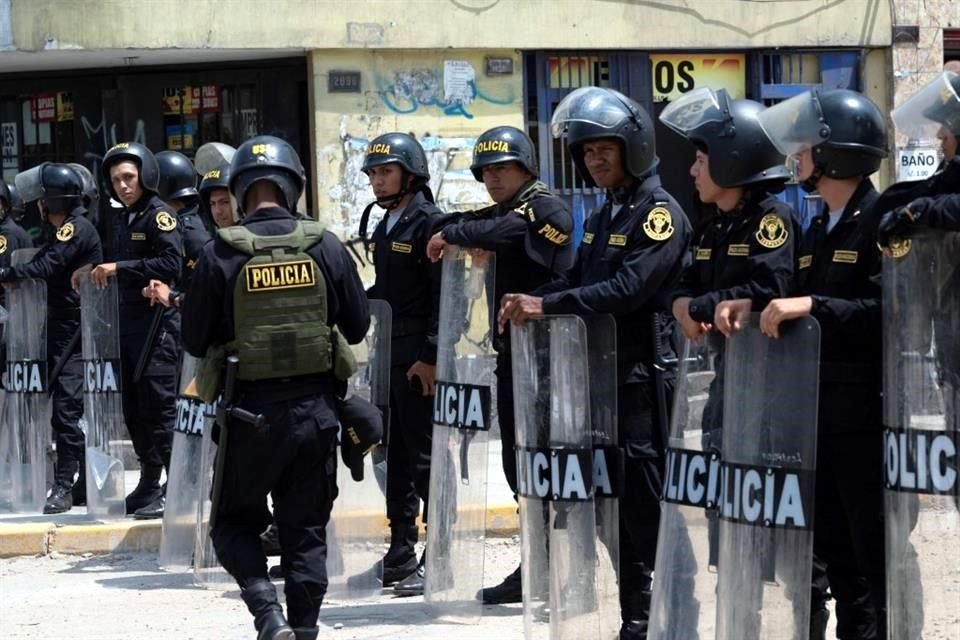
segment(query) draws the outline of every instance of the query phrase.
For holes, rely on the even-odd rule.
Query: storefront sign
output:
[[[2,166],[4,177],[10,172],[16,175],[18,168],[18,139],[17,126],[16,122],[2,122],[0,126],[0,154],[2,157]]]
[[[933,175],[940,161],[937,147],[906,147],[897,150],[897,167],[898,181],[915,181],[925,179]]]
[[[699,88],[726,89],[732,99],[740,99],[746,97],[746,68],[745,55],[741,54],[716,53],[712,54],[670,54],[650,56],[653,82],[653,102],[660,102],[672,100],[687,92]]]
[[[57,122],[73,121],[74,117],[74,106],[71,92],[57,92],[57,103],[56,107],[57,111]]]
[[[51,92],[46,92],[42,93],[31,95],[31,117],[34,122],[50,122],[55,120],[56,116],[56,95]]]

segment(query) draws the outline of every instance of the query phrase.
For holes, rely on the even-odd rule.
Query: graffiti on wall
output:
[[[473,119],[476,105],[485,104],[500,106],[511,106],[516,100],[512,86],[505,84],[501,95],[493,95],[492,89],[489,94],[480,86],[471,67],[463,63],[453,64],[460,61],[446,61],[444,71],[440,72],[427,68],[397,71],[390,77],[377,77],[377,92],[383,104],[395,114],[406,115],[419,112],[423,109],[436,109],[444,116]]]

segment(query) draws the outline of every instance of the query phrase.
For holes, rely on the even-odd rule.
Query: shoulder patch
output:
[[[672,216],[670,212],[666,207],[658,206],[650,210],[647,215],[646,219],[642,226],[644,231],[649,238],[658,241],[662,241],[671,237],[674,232],[674,227],[672,223]]]
[[[165,211],[161,211],[156,215],[155,219],[157,227],[160,231],[167,232],[174,230],[177,225],[176,219],[169,213]]]
[[[766,214],[761,220],[755,236],[760,245],[769,249],[774,249],[784,245],[789,237],[789,231],[781,218],[775,214]]]
[[[64,242],[68,241],[74,236],[75,230],[73,223],[66,223],[59,228],[56,234],[57,240]]]
[[[897,240],[892,240],[889,247],[891,256],[895,259],[900,259],[906,256],[910,251],[912,247],[912,242],[908,237],[907,239]]]
[[[8,244],[7,238],[3,235],[0,235],[0,254],[2,254],[6,252]]]
[[[532,223],[536,218],[534,209],[529,202],[524,202],[519,206],[514,209],[513,212],[527,219]]]

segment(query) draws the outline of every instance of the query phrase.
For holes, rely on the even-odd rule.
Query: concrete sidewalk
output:
[[[128,552],[157,552],[160,547],[162,520],[137,521],[130,517],[108,522],[97,522],[87,515],[86,507],[74,507],[69,513],[54,515],[0,513],[0,558],[7,557],[45,555],[54,552],[70,554]],[[504,537],[518,535],[519,527],[516,505],[501,469],[501,440],[491,440],[489,444],[486,524],[489,537]],[[389,533],[385,517],[370,519],[370,527],[380,527],[386,539]],[[138,481],[138,471],[126,471],[125,484],[131,491]]]

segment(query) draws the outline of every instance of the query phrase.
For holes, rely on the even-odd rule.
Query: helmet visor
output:
[[[40,200],[44,196],[44,191],[42,181],[42,173],[44,166],[48,163],[43,163],[16,175],[14,181],[17,190],[24,203]]]
[[[194,158],[194,166],[198,174],[205,175],[211,171],[219,169],[230,164],[236,151],[235,147],[219,142],[210,142],[202,145],[198,148]]]
[[[633,117],[633,113],[628,105],[626,97],[613,90],[597,87],[582,87],[567,95],[557,106],[551,119],[551,132],[554,138],[560,138],[567,130],[570,123],[577,122],[588,123],[604,129],[612,129],[621,123],[625,117]]]
[[[779,152],[786,156],[791,156],[828,140],[830,136],[830,129],[825,123],[817,96],[812,91],[807,91],[759,112],[758,119],[763,130]]]
[[[944,124],[954,133],[953,129],[960,121],[960,99],[954,86],[958,74],[945,72],[926,85],[901,105],[891,112],[892,119],[897,129],[913,140],[934,141],[939,130]]]
[[[715,122],[722,122],[729,117],[726,106],[721,104],[717,95],[711,88],[700,88],[685,94],[677,100],[671,101],[658,117],[663,124],[684,137],[688,137],[691,132],[708,123]]]

